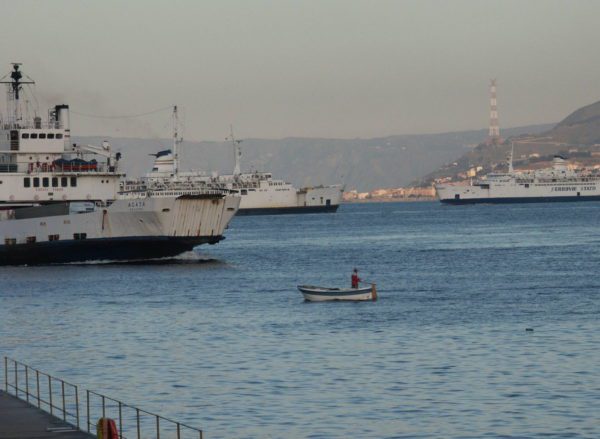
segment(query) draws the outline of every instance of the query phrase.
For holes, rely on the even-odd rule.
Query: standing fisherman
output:
[[[355,268],[353,271],[351,278],[351,288],[357,289],[361,280],[358,276],[358,270]]]

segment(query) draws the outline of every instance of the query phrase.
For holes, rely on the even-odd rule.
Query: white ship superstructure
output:
[[[436,192],[441,202],[451,204],[500,203],[548,202],[565,201],[585,201],[600,200],[600,174],[586,170],[578,170],[569,168],[564,158],[560,156],[554,156],[552,168],[529,171],[514,171],[512,164],[512,152],[507,173],[493,173],[472,182],[472,184],[454,185],[448,184],[436,185]]]
[[[343,190],[343,185],[335,185],[308,187],[297,189],[290,183],[273,178],[272,174],[267,172],[253,172],[247,173],[241,172],[240,160],[241,156],[240,141],[235,140],[232,133],[231,138],[234,153],[235,163],[233,174],[221,175],[214,173],[210,175],[200,171],[181,171],[176,174],[180,183],[218,188],[239,194],[241,198],[240,208],[237,214],[242,215],[335,212],[342,200]],[[172,150],[164,150],[155,154],[156,159],[152,171],[147,176],[148,180],[157,183],[171,181],[175,177],[178,166],[177,144]]]
[[[0,265],[69,262],[104,259],[110,260],[143,259],[176,255],[203,243],[216,243],[223,238],[223,231],[238,209],[240,198],[219,191],[197,188],[185,190],[175,184],[150,187],[139,181],[125,183],[119,168],[120,153],[114,153],[107,141],[101,146],[71,144],[68,105],[57,105],[50,110],[46,121],[23,103],[24,86],[34,82],[22,74],[18,64],[14,64],[12,72],[0,81],[7,85],[7,116],[0,118]]]

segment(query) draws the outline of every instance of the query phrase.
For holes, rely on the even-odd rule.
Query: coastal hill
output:
[[[485,129],[450,133],[413,135],[399,135],[369,139],[323,139],[309,138],[261,139],[244,139],[242,145],[242,171],[256,170],[272,172],[274,177],[286,180],[298,186],[325,184],[345,183],[348,190],[370,191],[379,188],[406,186],[415,180],[434,171],[444,164],[472,150],[487,134]],[[104,140],[109,140],[114,149],[123,153],[123,167],[130,175],[138,176],[150,171],[153,161],[152,153],[171,147],[172,139],[109,138],[99,137],[74,137],[74,141],[99,145]],[[196,142],[184,141],[181,147],[181,169],[197,169],[209,172],[231,173],[233,166],[233,152],[230,142]],[[552,125],[536,125],[503,130],[506,135],[516,136],[525,133],[541,133],[550,129]]]
[[[553,140],[574,145],[589,145],[600,144],[600,101],[581,108],[575,111],[558,124],[546,134],[554,139]]]
[[[482,143],[471,150],[449,161],[436,170],[414,181],[413,185],[424,186],[429,186],[434,182],[446,182],[467,180],[477,175],[482,175],[492,171],[506,171],[506,160],[514,143],[514,164],[516,168],[523,168],[532,169],[550,166],[553,156],[558,154],[568,159],[571,164],[582,167],[600,166],[600,101],[576,110],[552,128],[539,134],[532,132],[527,135],[512,135],[506,130],[502,132],[506,139],[502,145],[490,145]]]

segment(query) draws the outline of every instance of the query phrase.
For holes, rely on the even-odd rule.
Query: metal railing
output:
[[[80,392],[78,386],[40,371],[24,363],[4,356],[4,373],[5,391],[47,412],[80,430],[91,432],[100,416],[114,419],[117,425],[119,433],[119,439],[174,438],[178,439],[193,438],[203,439],[203,431],[185,424],[147,411],[99,393],[89,390],[85,390],[85,426],[81,429],[80,420],[80,411],[84,409],[80,401]]]
[[[4,364],[5,391],[23,400],[78,428],[80,427],[79,403],[79,395],[78,386],[40,371],[21,362],[5,357]]]

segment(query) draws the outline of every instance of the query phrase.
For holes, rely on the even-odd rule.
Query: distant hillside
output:
[[[549,165],[553,155],[558,154],[565,156],[573,163],[577,163],[581,166],[595,166],[600,164],[600,101],[596,103],[580,108],[550,129],[536,136],[534,131],[530,131],[529,135],[521,135],[504,130],[502,134],[508,139],[504,145],[497,146],[481,144],[472,150],[454,158],[443,165],[438,169],[416,180],[413,184],[428,185],[433,181],[450,181],[465,180],[469,171],[480,167],[478,176],[494,170],[506,170],[506,158],[510,150],[510,143],[515,142],[515,166],[530,168]]]
[[[402,135],[371,139],[334,139],[288,138],[279,140],[245,139],[242,144],[242,170],[252,170],[271,171],[275,177],[289,181],[296,185],[312,185],[345,182],[348,189],[367,191],[384,187],[401,187],[437,169],[444,164],[468,152],[487,135],[485,129],[451,133],[415,135]],[[181,149],[182,169],[199,169],[207,171],[231,172],[233,165],[233,154],[231,145],[226,142],[184,142]],[[108,138],[114,149],[123,152],[123,168],[132,175],[142,175],[150,169],[154,158],[148,154],[170,147],[171,140],[161,139]],[[551,125],[536,125],[503,130],[504,135],[517,135],[525,133],[539,133],[550,129]],[[106,138],[94,137],[79,137],[75,141],[99,145]]]
[[[600,144],[600,101],[595,103],[581,108],[575,111],[562,121],[546,134],[551,137],[556,141],[574,145],[589,145]]]

